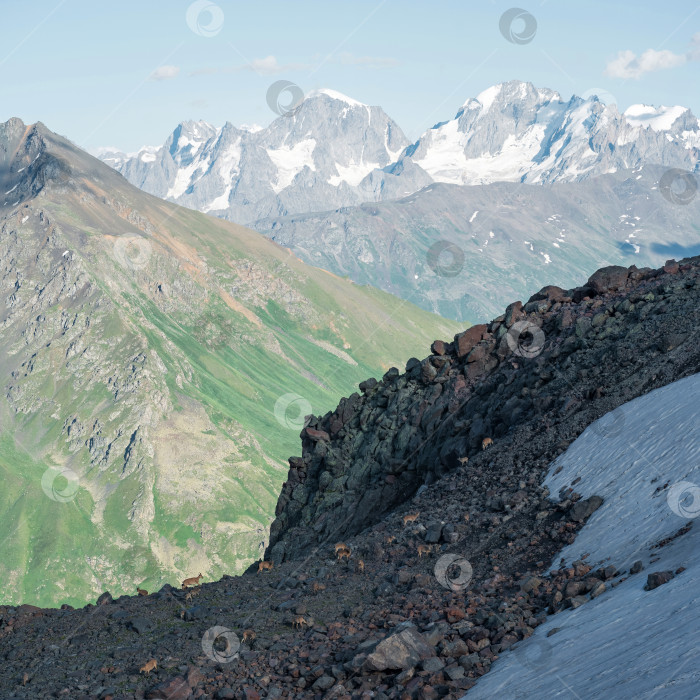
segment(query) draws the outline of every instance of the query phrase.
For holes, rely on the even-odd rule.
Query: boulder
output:
[[[442,532],[443,524],[435,521],[428,524],[426,530],[425,536],[425,540],[427,543],[434,544],[439,542]]]
[[[479,324],[469,328],[465,331],[456,335],[454,340],[457,357],[465,357],[471,350],[482,338],[487,331],[487,324]]]
[[[359,384],[359,388],[362,393],[366,394],[373,388],[377,385],[377,380],[373,378],[369,378]]]
[[[671,571],[663,571],[661,572],[656,572],[648,574],[645,590],[649,591],[667,583],[674,578],[674,573]]]
[[[609,266],[597,270],[589,279],[587,285],[593,289],[597,294],[601,294],[607,291],[623,288],[625,287],[629,274],[629,269],[619,266]]]
[[[180,676],[175,676],[160,683],[146,693],[147,700],[188,700],[191,690],[186,680]]]
[[[153,623],[147,618],[143,617],[137,617],[130,619],[127,623],[127,627],[139,634],[143,634],[149,630],[153,627]]]
[[[550,285],[544,287],[530,298],[527,303],[544,300],[547,300],[553,303],[563,301],[567,296],[565,290],[559,287]]]
[[[663,268],[664,273],[669,274],[677,274],[679,270],[679,266],[677,262],[673,259],[667,260]]]
[[[379,643],[373,652],[369,654],[365,662],[366,669],[370,671],[402,670],[413,668],[418,665],[420,661],[434,657],[435,651],[415,627],[409,626],[397,633],[391,635]]]
[[[313,429],[314,428],[307,427],[304,431],[306,436],[315,441],[319,441],[321,440],[326,441],[330,441],[330,436],[326,431]]]
[[[506,327],[509,328],[526,314],[522,311],[523,305],[521,301],[517,301],[512,303],[506,308],[504,322]]]
[[[587,499],[579,501],[572,506],[569,515],[570,519],[576,522],[582,522],[587,519],[590,515],[602,505],[603,501],[601,497],[594,495]]]
[[[436,340],[431,344],[431,350],[433,354],[442,356],[446,353],[447,345],[444,341]]]

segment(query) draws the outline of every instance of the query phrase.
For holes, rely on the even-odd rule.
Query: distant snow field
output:
[[[591,517],[573,544],[565,548],[551,566],[558,567],[561,555],[568,564],[589,552],[587,561],[595,567],[612,564],[626,572],[637,559],[643,562],[644,570],[579,608],[552,615],[529,638],[501,656],[466,696],[470,700],[497,698],[600,698],[645,700],[670,698],[683,700],[700,697],[700,424],[697,413],[700,402],[700,373],[628,402],[590,426],[551,466],[546,482],[554,499],[579,476],[582,480],[573,487],[584,497],[600,494],[606,501]],[[687,569],[653,591],[643,590],[649,573],[681,568]],[[674,534],[691,521],[691,530],[661,548],[651,549],[659,541]],[[548,638],[546,633],[557,626],[562,630]]]

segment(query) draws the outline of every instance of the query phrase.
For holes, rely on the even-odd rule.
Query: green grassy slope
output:
[[[0,543],[0,574],[5,582],[1,603],[84,604],[106,589],[114,595],[134,592],[137,584],[151,590],[201,572],[206,580],[241,571],[262,552],[289,456],[300,453],[299,436],[304,412],[325,413],[366,378],[425,353],[432,339],[449,338],[462,328],[375,289],[363,288],[303,263],[287,251],[250,230],[160,201],[131,187],[120,175],[43,128],[10,140],[0,183],[7,191],[20,170],[30,176],[37,151],[60,164],[59,175],[17,205],[0,207],[0,261],[4,266],[0,304],[0,370],[6,383],[0,399],[0,516],[4,525]]]

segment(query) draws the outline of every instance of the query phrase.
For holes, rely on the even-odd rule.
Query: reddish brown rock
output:
[[[431,350],[433,354],[441,356],[445,354],[446,350],[446,342],[439,340],[435,340],[431,346]]]
[[[484,334],[487,333],[487,324],[478,324],[455,336],[455,346],[458,357],[463,357],[468,354],[473,347],[480,341],[481,341]]]
[[[544,287],[529,299],[528,303],[541,300],[548,300],[554,303],[554,302],[563,301],[566,297],[566,292],[561,288],[553,285],[549,285]]]
[[[597,294],[601,294],[609,290],[620,289],[625,287],[629,273],[627,268],[619,266],[609,266],[600,269],[593,274],[589,279],[587,285],[593,289]]]
[[[330,435],[326,431],[313,429],[314,428],[307,427],[304,434],[312,440],[317,442],[321,440],[328,441],[330,440]]]
[[[669,274],[677,274],[679,271],[679,266],[677,262],[673,259],[666,261],[666,262],[663,268],[664,273]]]
[[[510,328],[511,326],[525,315],[522,309],[523,305],[521,301],[516,301],[507,306],[505,313],[505,317],[504,322],[507,328]]]

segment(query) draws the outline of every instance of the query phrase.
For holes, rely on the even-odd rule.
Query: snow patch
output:
[[[483,113],[488,112],[494,101],[500,93],[502,89],[501,83],[488,88],[477,95],[476,99],[480,102],[483,108]]]
[[[623,113],[628,123],[634,126],[639,127],[650,128],[655,131],[668,131],[677,118],[687,111],[687,108],[679,105],[673,106],[663,106],[657,107],[641,104],[630,105]]]
[[[304,139],[291,148],[282,146],[276,149],[268,148],[267,153],[277,169],[277,179],[273,186],[274,191],[278,193],[291,184],[298,173],[307,165],[312,171],[316,170],[312,155],[316,144],[315,139]]]
[[[594,566],[613,564],[623,571],[642,559],[645,569],[579,608],[549,616],[530,638],[520,643],[518,653],[505,652],[488,673],[468,693],[467,700],[501,697],[535,700],[576,695],[570,689],[589,698],[696,699],[700,676],[698,633],[700,623],[700,519],[693,517],[700,506],[695,488],[700,486],[700,421],[696,418],[700,399],[700,374],[696,374],[626,403],[587,428],[562,456],[553,462],[545,482],[553,495],[580,477],[575,489],[585,497],[599,495],[606,499],[578,535],[575,542],[560,553],[568,564],[589,551],[588,561]],[[652,591],[643,590],[649,572],[686,569],[668,583]],[[692,529],[663,548],[651,549],[659,541],[674,534],[690,520]],[[679,500],[676,485],[684,483],[686,498]],[[549,641],[546,634],[556,626],[562,629]],[[519,659],[532,659],[531,664],[520,663]],[[683,518],[676,512],[686,508]]]
[[[351,106],[367,107],[367,105],[337,91],[330,89],[318,89],[310,92],[307,96],[307,98],[319,95],[324,95],[335,100],[341,101]]]
[[[352,159],[348,166],[344,166],[335,162],[335,168],[339,174],[329,177],[328,183],[333,186],[338,186],[343,182],[355,187],[373,170],[382,167],[377,163],[362,163],[356,164]]]

